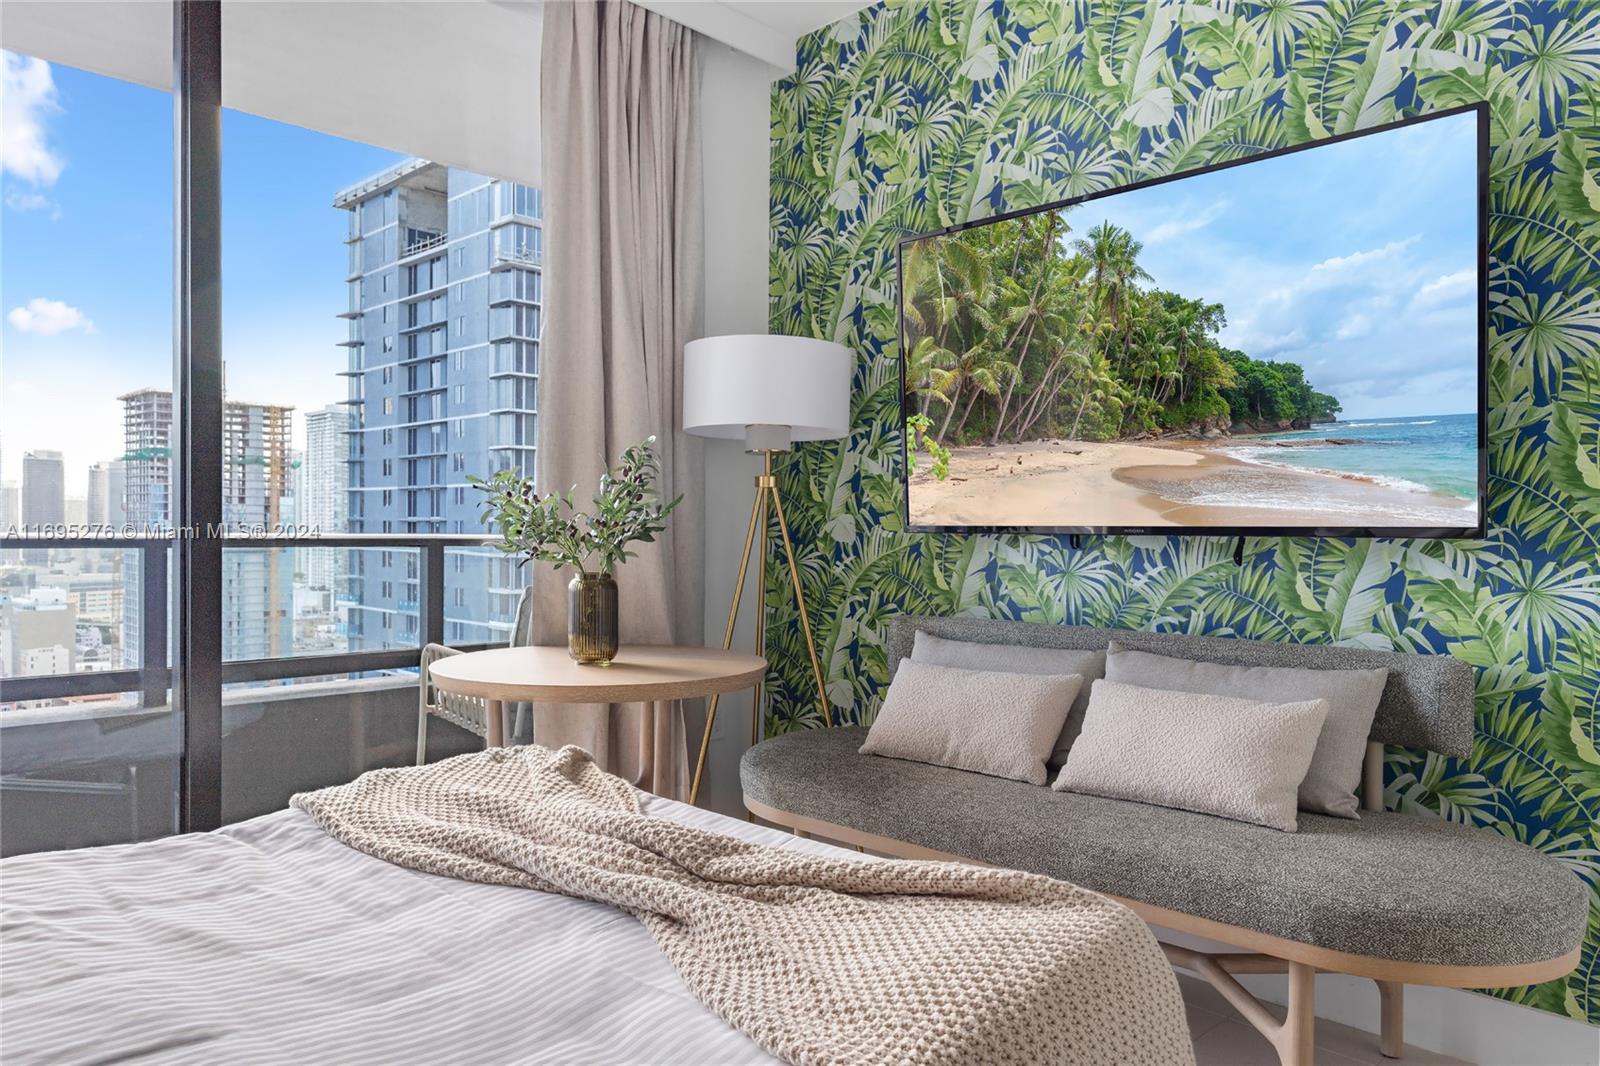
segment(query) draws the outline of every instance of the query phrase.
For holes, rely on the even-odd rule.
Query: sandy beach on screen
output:
[[[1472,524],[1467,502],[1446,495],[1393,488],[1362,477],[1246,462],[1226,454],[1210,442],[1188,441],[1121,443],[1046,440],[1027,443],[953,449],[948,479],[940,481],[932,475],[925,455],[909,485],[910,519],[916,526],[1001,526],[1018,527],[1089,526],[1142,527],[1210,525],[1228,527],[1291,525],[1342,527],[1453,526]]]

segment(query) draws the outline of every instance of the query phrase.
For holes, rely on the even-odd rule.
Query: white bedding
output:
[[[6,1063],[169,1062],[242,1063],[746,1063],[775,1061],[694,999],[639,921],[610,907],[537,891],[453,880],[393,866],[334,841],[300,810],[285,810],[212,833],[131,845],[11,858],[0,864],[4,925],[0,932],[0,1054]],[[651,796],[647,813],[755,841],[821,853],[840,849]]]

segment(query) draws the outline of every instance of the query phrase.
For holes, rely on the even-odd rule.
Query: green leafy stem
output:
[[[578,511],[574,502],[575,486],[565,493],[538,494],[532,481],[513,468],[501,469],[488,479],[468,475],[469,482],[486,494],[481,520],[492,524],[502,538],[499,549],[508,554],[525,554],[531,559],[577,569],[580,573],[609,575],[635,553],[628,551],[629,544],[651,542],[665,529],[665,519],[682,500],[682,495],[663,505],[654,486],[661,470],[653,448],[655,436],[624,450],[616,467],[602,473],[590,513]]]

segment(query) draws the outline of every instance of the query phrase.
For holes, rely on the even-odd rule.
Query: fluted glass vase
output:
[[[568,652],[577,663],[587,665],[607,665],[616,657],[619,646],[618,589],[614,580],[609,574],[582,572],[572,578],[568,586]]]

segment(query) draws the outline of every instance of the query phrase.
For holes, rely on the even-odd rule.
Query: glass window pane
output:
[[[467,480],[515,463],[532,472],[536,346],[540,324],[539,198],[530,187],[392,150],[428,139],[374,135],[373,144],[320,132],[316,127],[352,132],[354,115],[297,125],[227,108],[223,113],[224,341],[228,408],[241,431],[223,475],[235,534],[279,531],[296,538],[339,537],[338,546],[229,543],[223,589],[231,672],[224,713],[225,817],[229,820],[280,805],[292,790],[349,779],[366,767],[414,760],[417,658],[429,639],[460,645],[506,642],[525,575],[495,551],[477,546],[428,544],[428,537],[482,533],[480,494]],[[444,569],[443,626],[428,633],[428,560]],[[502,373],[491,358],[491,338],[514,348]],[[417,18],[411,5],[387,5],[394,18]],[[516,123],[514,107],[495,120]],[[302,755],[316,765],[301,773]]]
[[[172,317],[172,96],[168,93],[27,55],[5,51],[6,198],[0,274],[8,311],[0,411],[0,656],[0,854],[130,841],[175,831],[181,725],[168,702]]]

